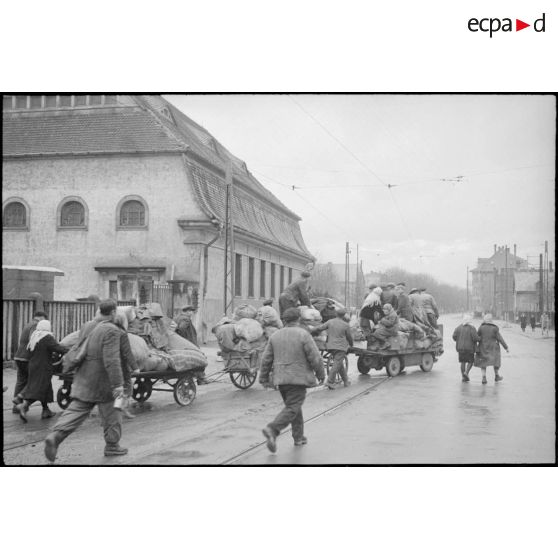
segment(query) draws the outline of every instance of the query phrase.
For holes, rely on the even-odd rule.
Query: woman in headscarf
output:
[[[383,315],[382,310],[381,297],[382,291],[381,287],[373,286],[365,299],[362,307],[359,313],[359,324],[364,337],[368,339],[371,336],[372,330],[370,322],[372,321],[374,325],[378,324]]]
[[[462,382],[469,382],[469,373],[474,363],[474,355],[479,337],[475,328],[472,324],[472,316],[467,313],[463,314],[462,323],[455,330],[452,337],[456,344],[456,349],[458,353],[458,358],[461,368]]]
[[[48,408],[48,403],[53,402],[53,392],[51,380],[53,372],[53,364],[60,356],[69,350],[56,342],[52,334],[50,320],[40,320],[30,338],[27,348],[30,352],[28,383],[20,395],[23,400],[17,407],[22,421],[27,422],[27,413],[31,404],[36,401],[40,401],[42,406],[42,419],[47,419],[56,415]]]
[[[499,374],[499,370],[501,366],[501,361],[500,346],[501,344],[508,353],[509,351],[508,347],[500,333],[497,325],[493,323],[491,314],[486,314],[481,325],[478,330],[479,340],[475,366],[480,367],[482,372],[482,383],[487,384],[486,373],[487,366],[493,366],[495,374],[495,383],[504,379]]]

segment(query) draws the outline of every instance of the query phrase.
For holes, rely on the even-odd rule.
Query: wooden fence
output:
[[[20,335],[25,325],[31,321],[33,316],[35,304],[35,300],[24,300],[17,299],[13,300],[3,300],[2,327],[3,355],[3,360],[12,360],[17,350]]]

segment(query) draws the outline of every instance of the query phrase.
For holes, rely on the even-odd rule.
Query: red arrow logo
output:
[[[530,26],[530,24],[524,22],[518,19],[516,19],[516,31],[519,31],[526,28]]]

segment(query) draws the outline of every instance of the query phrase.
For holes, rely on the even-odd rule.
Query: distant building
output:
[[[196,318],[199,329],[210,328],[223,314],[223,224],[225,220],[225,168],[232,162],[235,197],[232,209],[236,243],[235,303],[248,302],[255,304],[270,296],[277,299],[283,287],[313,259],[304,242],[299,225],[300,218],[260,184],[249,171],[245,162],[234,156],[207,131],[161,97],[153,95],[17,95],[3,96],[3,265],[53,267],[65,273],[54,278],[54,298],[70,300],[90,295],[148,302],[158,288],[167,291],[175,310],[186,302],[199,308]]]
[[[345,291],[346,279],[346,268],[345,264],[336,264],[329,262],[325,264],[316,264],[312,273],[311,286],[312,291],[323,295],[327,295],[350,307],[359,307],[365,294],[367,292],[364,275],[360,266],[356,264],[352,264],[348,266],[348,272],[347,291]]]
[[[536,314],[538,317],[542,311],[547,310],[554,315],[554,272],[550,261],[548,274],[543,270],[529,266],[527,260],[517,256],[515,245],[513,255],[508,247],[495,245],[493,255],[488,258],[478,258],[477,267],[471,270],[472,280],[472,309],[478,316],[490,311],[495,317],[514,321],[520,313]],[[548,275],[548,287],[545,281]]]

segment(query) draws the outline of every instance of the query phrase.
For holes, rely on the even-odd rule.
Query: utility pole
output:
[[[505,247],[505,274],[504,278],[505,284],[504,289],[504,318],[507,323],[508,319],[507,317],[508,303],[508,249],[509,251],[507,244]]]
[[[545,241],[545,311],[548,313],[550,309],[549,304],[549,273],[548,250],[548,241]]]
[[[224,283],[223,287],[224,315],[233,310],[234,308],[235,282],[235,254],[234,233],[233,212],[234,196],[232,166],[232,161],[228,161],[226,168],[226,178],[225,220],[224,259]]]
[[[543,256],[542,252],[539,256],[539,283],[540,287],[539,296],[539,307],[541,314],[544,310],[544,283]]]
[[[348,294],[349,272],[349,242],[346,242],[345,265],[345,279],[344,298],[344,302],[346,308],[348,301]]]
[[[355,276],[355,288],[353,300],[351,306],[357,306],[360,298],[360,285],[359,262],[359,246],[357,242],[356,253]]]
[[[469,267],[467,266],[466,285],[466,312],[469,312]]]

